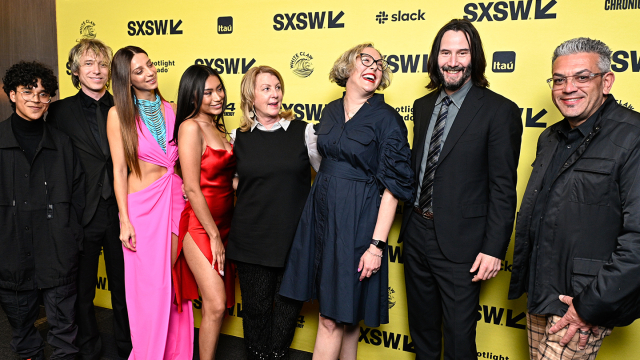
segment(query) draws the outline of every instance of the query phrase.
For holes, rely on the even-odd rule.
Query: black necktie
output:
[[[442,103],[432,134],[422,183],[419,204],[420,209],[425,212],[432,212],[432,197],[434,177],[442,147],[442,141],[448,113],[448,108],[452,101],[447,95],[442,99]]]
[[[106,159],[110,156],[108,142],[106,134],[106,121],[100,107],[100,101],[95,101],[96,109],[96,123],[98,132],[98,136],[97,141],[101,148],[102,152]],[[108,199],[111,195],[112,191],[112,186],[109,180],[108,172],[105,168],[104,175],[102,181],[102,188],[101,195],[104,199]]]

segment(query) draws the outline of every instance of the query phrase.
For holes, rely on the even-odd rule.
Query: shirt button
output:
[[[571,145],[568,145],[567,148],[570,149],[571,147]]]
[[[29,281],[31,281],[31,278],[29,277],[26,279]]]
[[[535,191],[534,189],[534,193],[537,193],[537,188]]]
[[[27,178],[28,178],[28,174],[24,174],[24,177]]]
[[[29,252],[28,251],[26,255],[28,256],[31,256],[31,253]]]
[[[333,141],[333,144],[336,144],[336,141]]]
[[[25,230],[28,231],[29,229],[29,227],[27,226],[25,226]]]
[[[27,205],[27,201],[26,202],[25,200],[24,205]]]

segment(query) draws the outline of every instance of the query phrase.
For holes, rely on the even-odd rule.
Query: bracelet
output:
[[[366,251],[372,255],[376,256],[377,257],[382,258],[383,256],[384,255],[379,255],[372,252],[368,249]]]

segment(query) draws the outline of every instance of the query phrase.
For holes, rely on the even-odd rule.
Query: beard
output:
[[[467,67],[458,66],[452,67],[445,65],[438,69],[438,77],[440,81],[443,85],[446,90],[455,91],[461,88],[470,77],[472,68],[470,63]],[[461,77],[458,81],[452,82],[448,82],[445,77],[444,71],[451,71],[449,70],[458,71],[464,71]]]

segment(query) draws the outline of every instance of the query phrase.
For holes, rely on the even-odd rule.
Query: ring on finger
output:
[[[578,330],[578,331],[581,335],[585,335],[589,336],[590,335],[590,331],[588,330],[584,331],[586,330]]]
[[[374,270],[373,269],[372,274],[376,274],[378,270]]]

